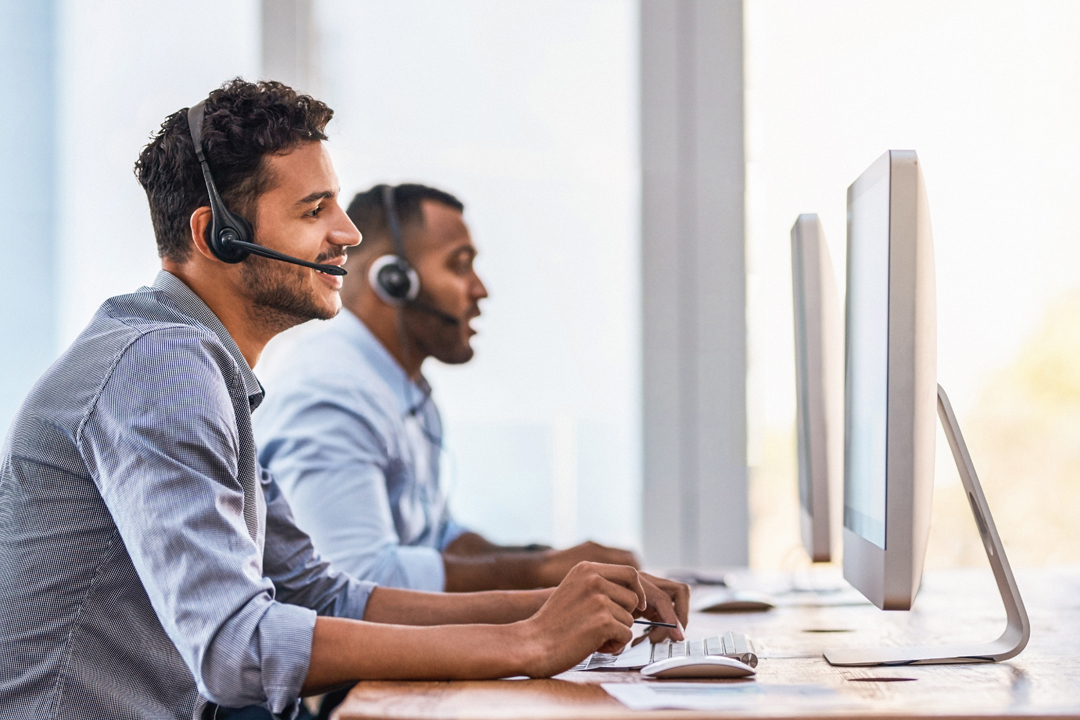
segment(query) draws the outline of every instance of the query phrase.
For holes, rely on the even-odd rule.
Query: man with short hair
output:
[[[621,567],[582,563],[553,591],[435,595],[378,587],[331,569],[297,526],[273,479],[257,463],[250,419],[265,395],[252,370],[270,337],[307,319],[333,317],[340,309],[337,269],[361,236],[337,203],[338,183],[323,141],[332,110],[275,82],[248,83],[238,79],[213,92],[204,103],[169,116],[140,156],[135,171],[147,194],[163,269],[151,287],[105,301],[83,332],[33,387],[12,424],[0,457],[0,718],[224,718],[245,705],[264,716],[292,717],[300,695],[317,693],[361,679],[482,678],[521,674],[544,676],[567,669],[596,648],[615,649],[628,642],[633,616],[686,620],[686,589]],[[256,252],[285,254],[287,263],[243,253],[248,234]],[[321,270],[288,263],[322,264]]]
[[[308,329],[277,357],[267,382],[272,394],[254,422],[261,463],[272,472],[290,503],[297,520],[335,567],[382,585],[433,591],[471,591],[556,586],[577,562],[590,561],[638,566],[632,553],[589,542],[566,550],[499,546],[453,522],[438,480],[443,426],[421,366],[430,357],[447,364],[467,363],[473,356],[471,320],[480,314],[479,302],[489,295],[473,266],[477,250],[463,217],[464,205],[448,192],[418,184],[378,185],[355,196],[346,211],[366,239],[349,257],[342,295],[344,310],[330,322]]]

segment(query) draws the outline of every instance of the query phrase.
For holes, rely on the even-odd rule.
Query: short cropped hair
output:
[[[202,133],[203,149],[216,186],[229,209],[245,218],[254,227],[254,205],[259,196],[273,186],[274,180],[266,169],[265,158],[269,155],[286,153],[305,142],[326,140],[324,130],[334,113],[328,106],[281,83],[272,81],[248,82],[236,77],[211,93],[206,101]],[[208,194],[188,127],[187,112],[185,108],[170,115],[140,154],[134,168],[135,174],[147,195],[159,256],[180,263],[185,262],[191,255],[190,216],[197,208],[209,205]]]
[[[392,241],[383,198],[385,184],[379,184],[365,191],[356,194],[347,208],[347,214],[366,240],[384,239]],[[421,184],[409,183],[393,187],[395,210],[402,230],[423,221],[421,201],[428,200],[437,202],[460,212],[464,212],[464,204],[454,196],[447,192]],[[360,250],[366,246],[362,242]]]

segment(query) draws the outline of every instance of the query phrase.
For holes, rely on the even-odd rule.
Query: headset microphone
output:
[[[188,109],[187,117],[189,130],[206,185],[213,219],[207,229],[206,239],[212,255],[223,262],[233,264],[241,262],[252,254],[313,269],[329,275],[342,276],[347,274],[345,269],[336,265],[314,263],[284,254],[254,243],[252,229],[246,220],[228,210],[218,192],[202,148],[201,136],[205,109],[205,100]]]
[[[414,300],[408,304],[408,307],[430,314],[440,319],[445,324],[458,326],[463,321],[459,318],[443,311],[420,300]]]

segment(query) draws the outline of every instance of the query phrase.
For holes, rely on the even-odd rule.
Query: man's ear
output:
[[[208,229],[212,221],[212,212],[210,206],[203,206],[196,209],[192,214],[189,221],[191,233],[191,239],[197,251],[206,258],[212,260],[216,259],[209,247],[206,238]]]

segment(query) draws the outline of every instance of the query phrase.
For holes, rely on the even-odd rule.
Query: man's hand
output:
[[[535,570],[535,587],[551,587],[559,584],[575,566],[582,562],[600,563],[614,565],[624,565],[638,570],[640,566],[635,555],[629,551],[608,547],[589,541],[564,550],[552,550],[537,554]]]
[[[643,612],[635,613],[635,617],[641,617],[648,620],[673,624],[677,624],[678,628],[653,628],[647,635],[652,642],[660,642],[666,639],[680,641],[685,639],[683,631],[688,620],[690,589],[687,584],[653,576],[646,573],[639,573],[648,606]]]
[[[617,653],[631,640],[634,615],[647,611],[648,601],[641,575],[633,567],[583,562],[575,566],[536,614],[522,623],[527,645],[532,649],[526,673],[533,677],[549,677],[572,667],[594,651]]]

